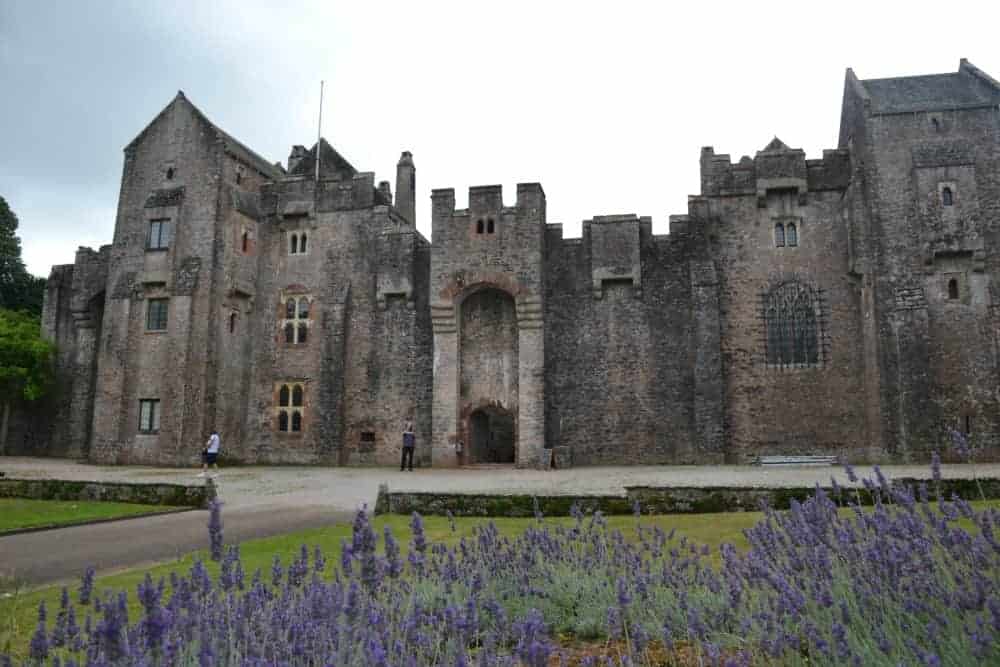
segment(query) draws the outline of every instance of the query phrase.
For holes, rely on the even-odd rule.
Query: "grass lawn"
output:
[[[0,535],[9,531],[27,528],[54,527],[105,519],[123,518],[131,516],[175,509],[157,506],[113,502],[36,500],[14,498],[0,498]]]
[[[319,546],[327,558],[327,573],[338,567],[342,540],[351,540],[351,524],[332,526],[243,542],[240,546],[242,561],[249,581],[255,569],[261,569],[267,581],[273,557],[277,554],[286,566],[297,555],[301,545],[308,545],[311,554],[314,546]],[[742,531],[763,518],[759,511],[715,514],[642,516],[643,526],[659,526],[666,531],[676,529],[678,537],[685,536],[692,542],[709,545],[714,563],[720,561],[718,547],[724,543],[732,543],[739,551],[748,547]],[[51,586],[29,591],[20,590],[10,582],[0,581],[0,653],[11,652],[20,655],[25,651],[37,621],[37,609],[40,601],[45,600],[51,618],[58,608],[61,586]],[[106,590],[129,592],[130,623],[139,618],[140,606],[134,593],[147,572],[155,579],[167,577],[171,571],[186,573],[197,557],[203,559],[213,577],[218,573],[218,565],[209,560],[207,550],[208,536],[206,527],[206,549],[156,565],[98,577],[95,584],[95,596]],[[471,537],[475,526],[493,521],[502,533],[514,536],[536,521],[531,518],[456,518],[454,533],[446,517],[423,517],[427,543],[455,544],[463,537]],[[385,515],[374,518],[373,526],[381,541],[384,528],[389,526],[406,556],[410,539],[409,516]],[[609,527],[621,530],[627,539],[635,539],[636,518],[632,516],[608,516]],[[544,518],[547,525],[573,525],[574,519],[566,518]],[[1000,508],[1000,501],[972,502],[978,510],[987,506]],[[79,581],[67,582],[74,603]],[[969,529],[972,523],[963,521],[959,524]]]

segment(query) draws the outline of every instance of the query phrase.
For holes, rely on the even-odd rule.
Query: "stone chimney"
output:
[[[403,151],[397,166],[395,209],[399,214],[412,224],[416,225],[415,212],[415,170],[412,155],[409,151]]]
[[[383,198],[385,202],[391,204],[393,200],[392,199],[391,187],[389,181],[380,181],[378,185],[378,190],[380,194]]]

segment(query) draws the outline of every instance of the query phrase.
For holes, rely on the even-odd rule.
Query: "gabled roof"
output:
[[[283,175],[282,171],[216,125],[184,95],[183,91],[179,91],[175,97],[124,149],[127,150],[134,145],[172,108],[178,104],[186,105],[196,117],[215,133],[224,144],[225,150],[247,164],[255,168],[270,178],[279,180]]]
[[[792,151],[792,149],[776,136],[771,140],[771,142],[760,152]]]
[[[995,81],[963,59],[958,72],[952,73],[863,80],[859,82],[871,100],[871,112],[876,113],[899,113],[994,106],[1000,103],[1000,88]]]
[[[321,177],[345,179],[350,179],[359,172],[335,149],[322,136],[318,142],[322,152],[320,166]],[[299,158],[293,166],[290,158],[288,171],[290,176],[312,176],[315,172],[315,159],[317,147],[314,143],[313,147],[304,152],[302,147],[293,147],[293,155],[297,153]]]

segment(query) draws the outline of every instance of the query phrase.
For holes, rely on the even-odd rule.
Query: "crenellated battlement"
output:
[[[701,155],[701,195],[706,196],[735,196],[756,195],[759,202],[764,202],[768,190],[785,189],[796,190],[803,201],[809,191],[845,190],[850,180],[850,158],[848,149],[836,149],[824,150],[822,159],[807,159],[804,150],[790,148],[776,137],[762,150],[757,152],[754,158],[745,155],[736,163],[732,162],[729,154],[716,154],[712,146],[703,147]]]

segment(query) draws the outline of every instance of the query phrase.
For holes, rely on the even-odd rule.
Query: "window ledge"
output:
[[[144,436],[154,436],[159,434],[159,430],[149,431],[143,431],[141,430],[137,432],[137,435]]]
[[[156,248],[146,247],[144,252],[151,253],[155,253],[166,252],[170,250],[170,247]]]
[[[168,333],[168,329],[156,329],[158,330],[145,329],[144,332],[146,334],[164,334]]]

